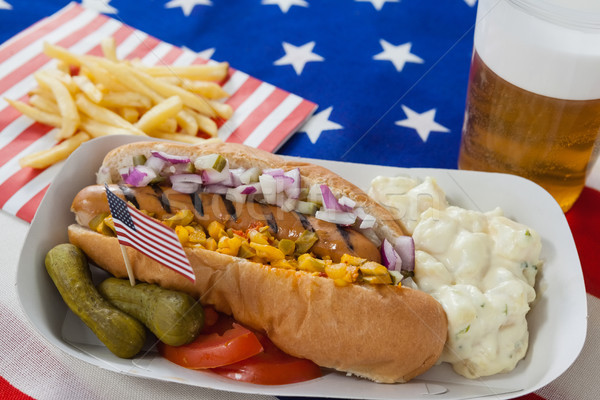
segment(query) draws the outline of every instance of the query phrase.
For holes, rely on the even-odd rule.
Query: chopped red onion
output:
[[[252,183],[254,184],[242,185],[238,186],[237,189],[239,189],[241,193],[241,194],[245,194],[247,195],[257,193],[261,193],[261,188],[260,183]]]
[[[298,202],[298,199],[288,198],[284,200],[282,206],[281,204],[281,209],[286,212],[289,212],[295,210]]]
[[[387,267],[390,271],[400,271],[402,268],[403,261],[400,255],[396,251],[390,242],[386,239],[384,239],[380,249],[382,261],[383,265]]]
[[[140,187],[148,185],[152,180],[156,178],[156,173],[151,169],[147,167],[139,165],[141,166],[130,167],[126,172],[122,170],[119,171],[125,183],[136,187]]]
[[[342,196],[338,201],[339,205],[346,209],[344,210],[346,211],[350,211],[356,206],[356,202],[348,197],[346,196]]]
[[[415,264],[415,247],[413,238],[409,236],[401,236],[396,239],[393,247],[402,260],[402,270],[407,271],[413,271]]]
[[[264,169],[262,172],[262,174],[266,174],[275,177],[284,175],[284,170],[280,168],[275,168],[273,169]]]
[[[231,175],[228,168],[226,167],[220,172],[213,169],[208,169],[202,170],[201,176],[205,184],[210,185],[219,183],[219,184],[231,186]]]
[[[276,190],[278,194],[282,192],[287,188],[294,184],[294,179],[288,176],[282,175],[276,175],[278,176],[274,176],[276,183]]]
[[[372,228],[375,224],[376,220],[375,217],[369,214],[366,214],[364,218],[363,217],[360,225],[359,228],[364,229]]]
[[[307,201],[320,205],[324,204],[323,203],[323,197],[321,191],[320,185],[318,184],[312,184],[307,195]]]
[[[324,221],[334,223],[339,225],[348,226],[354,224],[356,217],[354,214],[350,213],[331,210],[320,210],[315,212],[315,217]]]
[[[172,183],[172,189],[176,191],[181,193],[188,194],[195,193],[198,189],[200,185],[196,183],[191,182],[179,181],[181,182],[176,182]]]
[[[159,151],[151,151],[151,154],[156,157],[168,162],[173,163],[171,164],[187,163],[191,162],[190,158],[189,157],[172,155]]]
[[[232,169],[230,170],[232,186],[235,187],[242,185],[243,183],[240,178],[241,175],[245,172],[245,168],[235,168],[237,169]]]
[[[269,204],[276,204],[277,200],[277,183],[274,177],[270,175],[266,174],[259,175],[259,180],[261,188],[264,198],[265,202]]]
[[[240,186],[235,188],[229,188],[226,193],[226,199],[227,199],[233,202],[245,203],[247,198],[247,194],[245,194],[240,190]]]
[[[203,182],[202,178],[200,175],[196,174],[174,174],[176,175],[171,175],[169,178],[172,183],[183,182],[202,184]]]
[[[152,156],[150,156],[146,161],[145,166],[154,170],[157,174],[160,173],[167,163],[165,160],[158,157]]]
[[[205,185],[203,188],[203,191],[209,193],[222,194],[226,194],[230,187],[224,185],[218,184],[213,184],[209,185]]]
[[[331,190],[327,185],[320,185],[320,188],[323,199],[323,205],[326,210],[330,210],[343,212],[346,211],[338,202]]]
[[[292,182],[284,189],[286,194],[289,198],[296,199],[300,198],[301,188],[301,182],[300,169],[296,168],[286,172],[284,175],[292,179]]]

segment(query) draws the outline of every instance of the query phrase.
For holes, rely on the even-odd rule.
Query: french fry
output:
[[[178,114],[183,109],[183,103],[181,98],[177,96],[172,96],[161,102],[153,107],[141,116],[140,120],[134,125],[139,129],[145,132],[147,132],[157,127],[170,118]]]
[[[41,111],[51,114],[58,115],[60,111],[57,104],[52,99],[38,94],[33,94],[35,95],[30,96],[29,101],[30,105],[36,108]]]
[[[80,119],[75,103],[68,89],[57,79],[44,73],[36,73],[36,79],[51,90],[58,105],[62,119],[61,128],[57,135],[57,139],[64,139],[73,135],[79,125]]]
[[[179,96],[185,105],[197,111],[210,117],[215,117],[216,113],[207,102],[206,100],[177,86],[155,79],[151,76],[140,71],[132,70],[133,73],[145,84],[160,95],[164,97]]]
[[[152,102],[150,98],[144,95],[137,92],[130,91],[120,92],[109,92],[105,94],[99,104],[106,107],[128,107],[150,109],[152,106]]]
[[[143,71],[149,75],[157,77],[162,76],[175,76],[181,78],[186,78],[194,80],[219,81],[223,80],[228,74],[229,65],[226,61],[221,63],[185,66],[167,66],[163,65],[143,68]]]
[[[194,111],[188,111],[184,109],[177,113],[175,117],[178,124],[181,128],[182,133],[183,133],[195,136],[198,132],[198,123],[196,117],[191,113]]]
[[[118,61],[116,53],[116,43],[114,38],[113,37],[109,37],[101,40],[101,47],[104,57],[111,61],[116,62]]]
[[[91,139],[90,135],[84,132],[78,132],[78,133],[64,140],[60,143],[52,148],[33,153],[20,159],[19,163],[21,167],[29,167],[42,169],[54,164],[65,159],[78,147],[84,142]]]
[[[229,97],[229,95],[221,86],[214,82],[202,81],[193,81],[195,80],[183,79],[181,85],[181,87],[187,90],[207,98],[210,99],[221,99]]]
[[[221,139],[215,138],[206,139],[195,136],[184,134],[166,132],[158,131],[153,131],[148,134],[153,137],[168,140],[186,143],[191,144],[206,144],[214,142],[221,142]]]
[[[231,106],[227,104],[212,100],[207,100],[208,103],[212,109],[213,109],[217,116],[221,118],[226,120],[230,119],[233,113],[233,110]]]
[[[204,132],[212,137],[216,137],[218,132],[218,128],[216,122],[209,118],[203,115],[197,113],[194,115],[198,123],[198,130]]]
[[[62,124],[62,120],[59,114],[52,114],[33,107],[27,104],[20,101],[16,101],[6,98],[5,100],[12,106],[24,115],[33,119],[38,122],[58,128],[60,128]]]
[[[83,75],[79,75],[72,78],[72,79],[79,89],[82,92],[91,100],[95,103],[100,103],[101,99],[102,101],[103,94],[98,88],[87,76]]]
[[[106,108],[104,108],[92,102],[83,94],[80,93],[76,95],[76,104],[79,110],[80,110],[91,118],[105,124],[125,129],[130,130],[130,134],[143,135],[145,133],[116,113]]]
[[[134,135],[147,136],[143,133],[138,133],[138,130],[132,130],[111,125],[106,124],[92,119],[85,119],[81,124],[82,129],[90,134],[93,138],[110,135]]]
[[[44,42],[44,54],[56,60],[56,68],[38,72],[33,74],[39,85],[29,92],[29,103],[7,99],[10,104],[23,114],[41,123],[59,128],[56,138],[63,141],[51,149],[28,156],[23,159],[23,165],[39,168],[44,168],[67,157],[80,143],[91,138],[108,135],[151,135],[158,138],[197,144],[207,141],[197,136],[199,131],[217,140],[218,127],[215,118],[229,119],[234,110],[222,100],[230,96],[218,83],[227,77],[229,70],[229,63],[214,63],[203,65],[179,66],[159,66],[149,67],[142,65],[140,60],[121,60],[117,58],[115,38],[105,38],[101,42],[103,56],[77,55],[65,48]]]
[[[133,124],[139,120],[140,114],[138,110],[133,107],[129,107],[125,106],[127,107],[122,107],[118,109],[120,115],[127,121]]]
[[[44,54],[51,58],[53,58],[62,61],[68,65],[81,66],[82,62],[82,57],[74,54],[70,52],[66,49],[59,46],[54,45],[44,41],[43,50]]]

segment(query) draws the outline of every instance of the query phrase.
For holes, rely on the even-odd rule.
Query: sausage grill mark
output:
[[[151,185],[151,186],[155,193],[163,208],[167,213],[172,213],[170,203],[167,196],[159,185]]]
[[[199,192],[195,192],[197,193],[190,194],[191,201],[197,213],[202,217],[204,216],[204,209],[201,197],[200,198]]]
[[[263,213],[266,219],[266,221],[269,227],[273,232],[275,234],[277,234],[279,229],[278,225],[272,213],[269,209],[268,207],[263,205],[262,207]]]
[[[310,222],[306,216],[298,212],[294,211],[295,215],[297,216],[301,223],[304,229],[314,232],[314,229]]]
[[[234,221],[238,220],[237,211],[232,201],[228,200],[225,195],[221,195],[222,200],[225,206],[227,213],[231,216],[231,220]]]
[[[336,224],[337,229],[349,249],[354,250],[354,247],[350,237],[350,233],[346,230],[346,228],[340,225]]]
[[[132,203],[138,210],[140,207],[134,192],[132,189],[127,186],[120,184],[118,186],[121,191],[125,197],[127,201]]]

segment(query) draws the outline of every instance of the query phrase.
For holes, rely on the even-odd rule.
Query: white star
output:
[[[329,120],[329,117],[333,108],[334,107],[330,107],[314,115],[303,125],[299,128],[299,132],[306,132],[312,144],[315,144],[318,139],[323,131],[330,130],[334,130],[343,129],[343,126]]]
[[[476,4],[477,0],[464,0],[467,5],[470,5],[468,6],[472,7]]]
[[[380,43],[384,51],[374,56],[373,59],[378,60],[384,60],[391,61],[399,73],[404,67],[405,63],[409,62],[418,63],[423,63],[424,60],[410,52],[412,46],[411,42],[396,46],[380,38]]]
[[[402,108],[408,119],[406,119],[394,122],[397,125],[415,129],[423,141],[426,142],[430,133],[433,131],[438,132],[449,132],[450,130],[434,121],[436,112],[435,108],[420,114],[403,105]]]
[[[3,9],[12,10],[12,5],[11,5],[5,1],[1,0],[0,1],[0,9]]]
[[[186,46],[180,46],[184,49],[190,52],[194,53],[201,58],[202,58],[206,60],[210,60],[212,57],[216,49],[214,48],[209,48],[202,51],[197,52],[191,49]]]
[[[292,65],[298,76],[301,74],[306,63],[312,61],[324,61],[324,58],[317,54],[312,52],[315,45],[314,40],[301,46],[297,47],[286,42],[282,42],[286,55],[274,62],[274,65]]]
[[[294,5],[305,7],[308,7],[308,3],[304,0],[262,0],[261,4],[266,5],[278,5],[283,13],[287,13],[288,10]]]
[[[383,6],[386,2],[398,3],[400,1],[398,0],[356,0],[354,1],[361,2],[368,2],[372,3],[372,4],[377,11],[381,10]]]
[[[182,10],[185,16],[189,16],[196,5],[206,5],[211,6],[212,4],[210,0],[172,0],[165,4],[165,8],[173,8],[178,7],[182,8]]]

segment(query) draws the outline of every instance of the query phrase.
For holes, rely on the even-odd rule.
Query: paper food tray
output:
[[[421,178],[432,175],[446,194],[451,204],[487,212],[500,205],[507,216],[535,229],[542,237],[542,257],[544,264],[538,282],[538,299],[528,315],[530,345],[527,355],[512,372],[474,380],[466,379],[453,372],[449,364],[438,365],[408,384],[378,384],[327,370],[322,378],[306,382],[281,386],[262,386],[233,381],[205,372],[188,370],[171,363],[151,352],[140,358],[125,360],[113,356],[67,308],[44,268],[44,258],[47,251],[55,245],[67,241],[67,226],[75,220],[69,209],[75,194],[84,186],[95,183],[95,174],[104,156],[109,150],[122,144],[140,140],[134,137],[104,137],[85,144],[69,158],[44,197],[28,233],[18,265],[17,292],[24,312],[35,329],[50,343],[72,356],[102,368],[120,373],[228,391],[270,395],[375,399],[407,399],[411,398],[462,399],[492,396],[496,399],[505,399],[533,391],[549,383],[565,371],[575,360],[584,344],[587,324],[587,304],[581,267],[574,242],[564,214],[549,194],[536,184],[516,176],[468,171],[432,169],[409,169],[318,160],[308,160],[326,167],[366,190],[374,176],[408,175]]]

